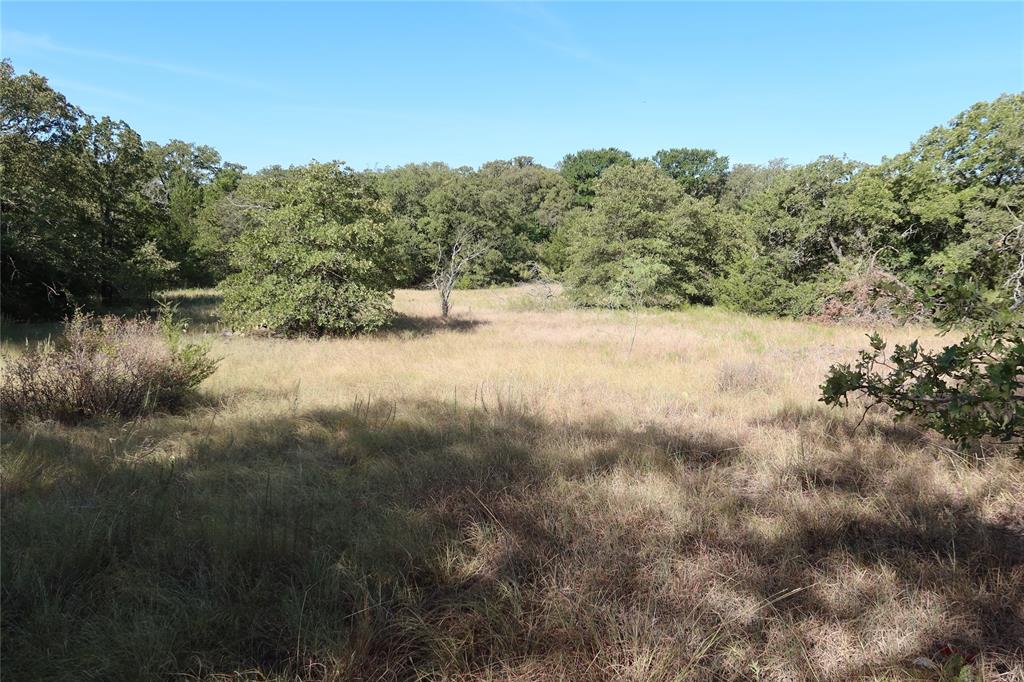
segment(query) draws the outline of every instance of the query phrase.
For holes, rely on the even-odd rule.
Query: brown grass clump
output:
[[[716,389],[722,393],[742,393],[754,391],[771,391],[775,379],[771,370],[765,366],[766,362],[762,361],[728,362],[723,364],[719,370],[716,381]]]
[[[759,319],[706,309],[641,315],[633,351],[631,316],[607,311],[529,310],[520,290],[456,291],[456,311],[472,326],[427,325],[435,304],[431,292],[398,292],[402,328],[370,337],[310,341],[229,337],[215,342],[224,365],[202,388],[208,406],[186,415],[156,417],[127,424],[27,425],[3,433],[3,661],[10,679],[359,680],[771,680],[955,679],[961,655],[984,680],[1024,680],[1024,463],[997,449],[968,460],[909,426],[827,410],[817,403],[817,386],[833,355],[854,354],[863,342],[861,329]],[[723,384],[723,374],[768,361],[765,378]],[[936,342],[927,330],[898,328],[896,335]]]
[[[86,313],[77,313],[67,320],[62,336],[54,343],[44,342],[5,362],[0,377],[0,404],[4,421],[15,422],[33,419],[75,422],[94,416],[134,417],[158,409],[178,408],[194,388],[212,373],[216,364],[199,345],[182,343],[179,330],[169,316],[158,322],[142,319],[125,319],[114,316],[97,317]]]

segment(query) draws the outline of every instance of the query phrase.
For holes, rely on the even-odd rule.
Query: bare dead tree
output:
[[[527,279],[532,282],[538,285],[538,290],[534,297],[542,299],[542,302],[546,303],[555,297],[557,290],[557,283],[545,267],[536,261],[532,261],[527,264]]]
[[[456,233],[449,246],[439,244],[437,260],[431,282],[433,287],[439,292],[441,314],[442,318],[447,318],[450,311],[450,297],[456,283],[471,263],[479,258],[486,252],[488,247],[468,230],[462,229]]]

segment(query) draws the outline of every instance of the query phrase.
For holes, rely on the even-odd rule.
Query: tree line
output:
[[[126,122],[89,116],[33,72],[18,75],[8,60],[0,65],[0,121],[2,314],[15,319],[58,317],[72,309],[141,304],[165,286],[219,286],[224,294],[224,318],[239,327],[260,326],[288,333],[346,333],[380,326],[389,320],[393,288],[430,285],[442,272],[459,287],[523,282],[542,272],[565,283],[567,295],[578,305],[619,307],[714,304],[754,313],[800,316],[857,308],[864,287],[897,298],[946,284],[945,293],[968,285],[975,299],[1020,297],[1024,245],[1016,235],[1024,190],[1024,95],[1017,93],[978,103],[921,136],[908,150],[873,165],[828,155],[806,164],[735,164],[711,149],[670,148],[644,159],[613,147],[570,153],[553,169],[524,156],[457,169],[438,162],[359,172],[337,161],[249,171],[207,146],[175,140],[162,144],[144,141]],[[450,267],[452,253],[463,255],[457,272]]]

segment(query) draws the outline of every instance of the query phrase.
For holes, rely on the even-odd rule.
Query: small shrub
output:
[[[184,325],[174,321],[171,308],[166,308],[160,320],[132,319],[77,313],[67,321],[64,337],[57,342],[42,344],[19,357],[6,360],[0,380],[0,404],[4,421],[17,422],[29,419],[51,419],[69,423],[96,416],[132,417],[162,409],[172,410],[181,406],[197,386],[215,370],[217,361],[210,357],[207,345],[185,342]]]

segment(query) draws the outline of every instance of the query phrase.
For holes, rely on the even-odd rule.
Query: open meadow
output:
[[[452,320],[437,319],[435,292],[397,291],[398,322],[386,331],[350,338],[292,339],[224,335],[215,315],[216,291],[190,290],[171,294],[222,361],[190,410],[129,421],[99,420],[73,426],[31,423],[3,430],[3,671],[5,679],[126,680],[458,680],[778,680],[953,679],[961,671],[927,669],[919,657],[941,664],[955,652],[974,658],[969,679],[1024,680],[1024,462],[1005,450],[959,455],[938,437],[880,414],[828,409],[817,401],[828,365],[853,359],[867,329],[745,316],[713,308],[641,313],[570,309],[537,287],[456,291]],[[888,329],[889,341],[939,342],[927,329]],[[18,352],[17,325],[6,325],[6,352]]]
[[[0,682],[1024,682],[1024,59],[1024,3],[696,2],[337,2],[41,3],[0,3]]]

